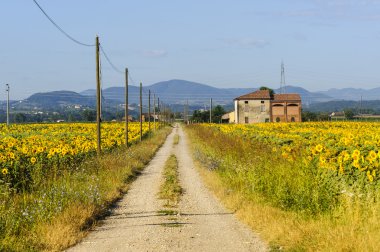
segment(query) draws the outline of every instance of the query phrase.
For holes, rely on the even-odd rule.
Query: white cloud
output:
[[[153,50],[147,50],[143,51],[143,55],[146,57],[155,58],[159,58],[164,57],[169,53],[165,50],[159,49],[155,49]]]
[[[240,39],[225,39],[224,41],[229,44],[232,45],[234,45],[246,47],[257,47],[261,48],[270,45],[270,42],[265,40],[252,38],[242,38]]]
[[[295,7],[283,10],[276,10],[264,12],[255,12],[255,15],[262,16],[264,15],[269,16],[291,18],[310,18],[322,20],[343,19],[359,20],[376,21],[380,19],[379,11],[380,5],[380,0],[313,0],[308,2],[307,8],[306,6],[293,6]]]

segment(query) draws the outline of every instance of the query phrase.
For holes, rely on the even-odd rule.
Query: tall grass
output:
[[[22,193],[12,190],[4,183],[0,185],[0,251],[58,251],[72,245],[85,236],[90,227],[94,225],[99,217],[107,213],[107,209],[126,192],[129,183],[150,160],[156,151],[166,138],[169,128],[159,130],[152,138],[147,138],[141,143],[136,144],[127,149],[123,148],[116,149],[103,155],[99,158],[95,157],[87,159],[79,165],[75,170],[65,171],[53,179],[51,175],[31,191]]]
[[[295,162],[286,161],[271,151],[272,147],[256,141],[251,141],[230,136],[205,127],[192,126],[188,128],[193,144],[194,153],[206,181],[227,206],[236,211],[239,217],[250,225],[271,245],[273,249],[280,248],[292,251],[378,251],[380,247],[376,239],[380,233],[380,209],[378,185],[361,184],[359,180],[357,184],[351,185],[337,176],[333,171],[318,168],[315,164],[309,165],[304,164],[301,157]]]
[[[171,207],[175,207],[178,203],[180,199],[180,197],[182,193],[182,188],[181,188],[178,176],[178,162],[176,157],[173,153],[168,159],[165,164],[163,175],[163,182],[161,185],[159,194],[161,199],[163,199],[167,202],[165,206]]]

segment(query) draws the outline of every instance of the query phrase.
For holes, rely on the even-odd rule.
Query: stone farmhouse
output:
[[[268,122],[301,122],[301,98],[299,94],[275,94],[271,97],[269,90],[259,90],[257,91],[243,95],[234,99],[234,104],[235,108],[234,113],[234,122],[242,124]]]

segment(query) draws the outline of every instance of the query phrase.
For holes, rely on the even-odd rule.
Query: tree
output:
[[[213,108],[212,114],[213,122],[215,123],[219,123],[221,122],[221,118],[226,112],[222,106],[218,105],[217,106]]]
[[[174,118],[177,119],[183,118],[183,114],[180,112],[175,112],[174,114]]]
[[[15,122],[18,123],[22,123],[26,122],[26,118],[27,119],[25,114],[21,113],[16,113],[14,117]]]
[[[318,117],[318,114],[313,112],[307,111],[302,111],[302,121],[317,121]]]
[[[325,112],[319,112],[317,115],[317,121],[329,121],[330,119],[329,113]]]
[[[192,117],[192,120],[196,122],[209,122],[210,118],[210,112],[209,110],[201,111],[198,110],[194,110]],[[222,106],[218,105],[212,109],[212,122],[215,123],[220,123],[221,121],[221,117],[226,113],[224,108]]]
[[[192,120],[196,122],[208,122],[209,120],[209,111],[204,111],[194,110],[192,117]]]
[[[354,111],[351,109],[348,109],[344,110],[344,111],[346,119],[349,119],[350,120],[354,118]]]
[[[95,121],[96,119],[96,111],[94,110],[87,109],[82,112],[82,116],[85,122],[86,121]]]
[[[125,116],[125,112],[123,111],[117,111],[115,115],[115,119],[119,121],[122,121]]]
[[[262,86],[258,89],[261,90],[269,90],[270,96],[273,97],[275,93],[274,90],[265,86]]]

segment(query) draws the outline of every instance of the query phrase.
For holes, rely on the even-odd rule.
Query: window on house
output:
[[[280,122],[280,118],[278,116],[276,119],[276,122]]]
[[[266,118],[265,121],[265,123],[269,122],[269,118]]]
[[[266,105],[261,105],[261,110],[260,108],[261,112],[265,112],[266,111],[265,106]]]
[[[261,101],[262,104],[264,104],[264,101]]]
[[[245,101],[245,104],[248,104],[248,101]]]
[[[295,117],[291,117],[291,122],[295,122]]]
[[[246,124],[250,122],[249,121],[248,117],[245,117],[245,122]]]

